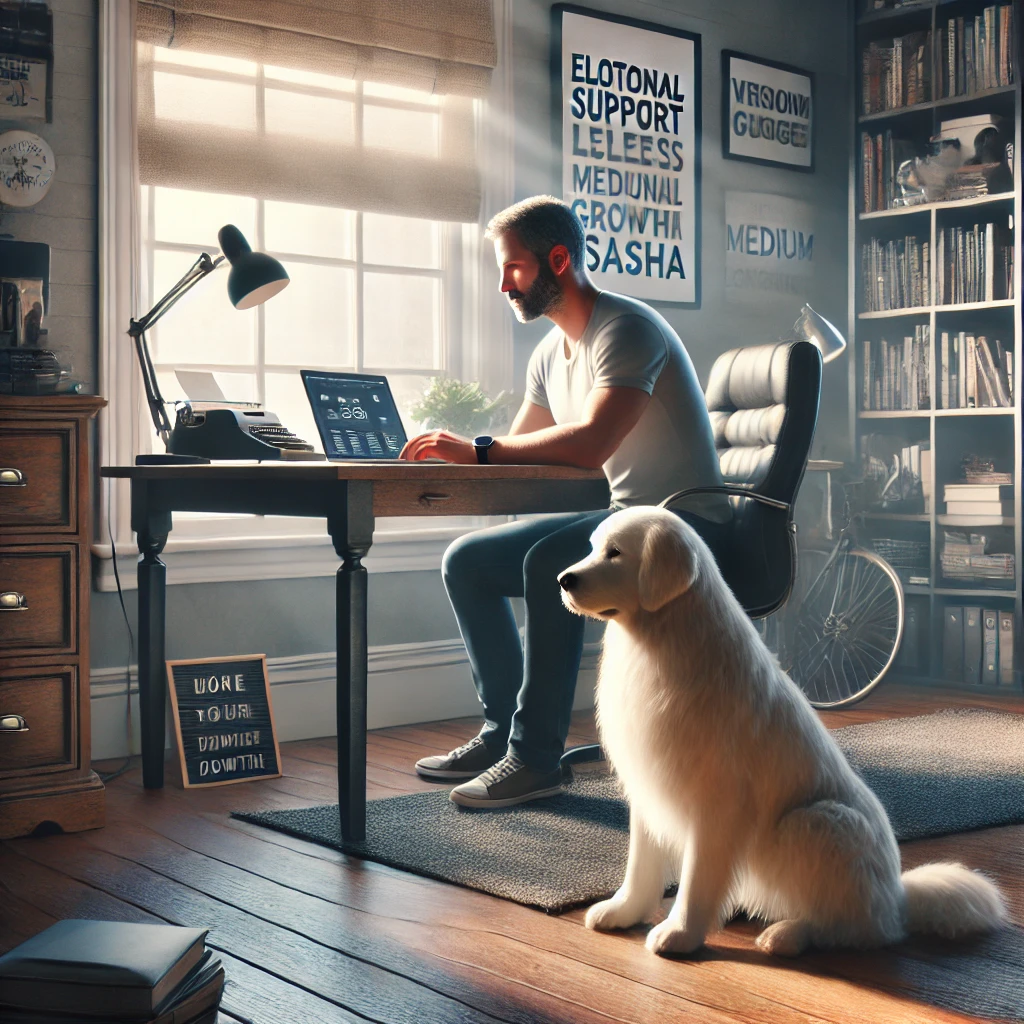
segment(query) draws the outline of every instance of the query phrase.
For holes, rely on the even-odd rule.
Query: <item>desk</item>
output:
[[[131,480],[131,524],[138,537],[139,683],[144,787],[152,789],[163,786],[165,711],[165,605],[166,565],[159,558],[172,528],[172,512],[183,511],[316,517],[325,519],[336,552],[342,561],[336,575],[338,782],[342,838],[354,841],[365,839],[367,639],[367,572],[361,561],[371,548],[375,517],[518,514],[595,510],[609,506],[609,491],[602,472],[555,466],[477,466],[397,462],[385,465],[340,465],[325,463],[215,463],[210,465],[104,467],[101,475]]]

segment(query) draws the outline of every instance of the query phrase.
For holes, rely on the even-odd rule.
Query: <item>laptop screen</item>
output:
[[[324,371],[302,370],[301,374],[311,406],[327,459],[397,459],[406,442],[407,438],[387,380],[382,376]]]

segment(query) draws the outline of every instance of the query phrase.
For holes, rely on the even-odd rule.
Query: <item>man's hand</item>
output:
[[[440,458],[452,463],[477,464],[477,455],[471,440],[445,430],[436,430],[414,437],[408,441],[400,454],[400,458],[410,461],[415,461],[430,458]]]

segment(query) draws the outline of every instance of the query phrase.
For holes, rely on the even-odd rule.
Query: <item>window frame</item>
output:
[[[131,465],[152,432],[137,363],[125,333],[129,319],[141,312],[138,269],[141,265],[138,161],[135,145],[135,48],[134,7],[114,0],[100,0],[99,233],[99,388],[109,404],[99,417],[98,449],[101,465]],[[247,517],[242,527],[213,519],[177,520],[166,545],[169,583],[333,575],[337,566],[323,521]],[[512,327],[506,310],[493,297],[493,262],[481,240],[485,216],[472,237],[469,230],[444,232],[451,235],[442,246],[442,268],[455,286],[443,290],[442,360],[446,370],[480,382],[490,392],[512,388]],[[482,175],[482,213],[492,212],[512,202],[513,144],[510,68],[511,0],[494,0],[500,59],[487,101],[478,102],[477,143]],[[438,567],[444,548],[457,536],[495,519],[435,520],[411,516],[378,528],[367,564],[371,571],[405,571]],[[112,552],[134,561],[136,549],[130,525],[130,488],[126,480],[101,481],[93,548],[98,589],[114,589]],[[402,102],[374,96],[373,104],[398,105]],[[493,116],[483,116],[484,108],[500,117],[501,129],[496,131]],[[135,585],[133,572],[121,578],[130,587]],[[274,80],[274,87],[294,84]]]

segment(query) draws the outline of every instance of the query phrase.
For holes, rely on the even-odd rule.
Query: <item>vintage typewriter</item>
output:
[[[287,429],[276,415],[256,403],[189,400],[177,404],[175,421],[167,447],[169,454],[197,456],[218,460],[296,460],[317,461],[325,459],[311,445]]]

